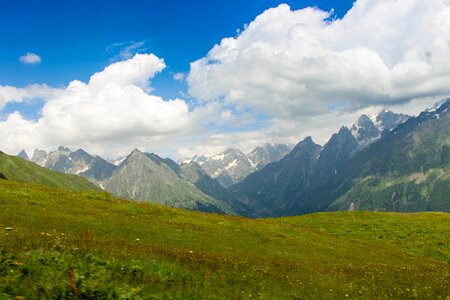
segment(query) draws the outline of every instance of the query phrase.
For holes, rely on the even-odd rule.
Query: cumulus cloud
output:
[[[37,64],[41,63],[41,57],[38,55],[34,53],[29,52],[19,58],[19,61],[25,64]]]
[[[0,86],[0,110],[4,108],[5,105],[11,102],[17,102],[19,103],[25,101],[31,101],[36,98],[46,98],[56,93],[56,91],[48,86],[44,84],[45,85],[33,84],[35,85],[30,85],[24,88],[20,88],[9,86]]]
[[[111,64],[102,71],[92,75],[87,83],[75,80],[63,89],[52,89],[46,86],[30,86],[23,88],[0,86],[0,103],[11,101],[19,101],[38,96],[46,98],[39,120],[33,121],[25,119],[18,111],[7,116],[6,120],[0,122],[0,149],[12,153],[21,149],[46,148],[64,145],[79,147],[83,146],[89,149],[95,149],[96,153],[106,153],[113,154],[121,147],[129,149],[143,145],[145,150],[153,140],[169,139],[195,129],[195,122],[200,119],[199,112],[190,112],[187,104],[182,100],[178,99],[166,101],[160,97],[150,94],[149,80],[166,67],[164,61],[152,54],[137,54],[131,59]],[[111,146],[115,149],[106,149]]]
[[[450,94],[450,6],[447,0],[409,0],[357,0],[350,11],[341,19],[331,20],[330,13],[314,8],[309,8],[293,11],[286,4],[267,10],[247,26],[237,37],[225,38],[203,58],[193,62],[187,79],[190,94],[200,100],[223,99],[224,103],[253,108],[280,119],[298,120],[306,116],[346,111],[351,112],[375,105],[389,105],[405,103],[414,98],[444,96]]]

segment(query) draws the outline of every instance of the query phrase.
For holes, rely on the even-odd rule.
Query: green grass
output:
[[[31,184],[0,180],[0,299],[15,299],[18,295],[29,299],[73,299],[76,292],[78,298],[119,299],[301,299],[391,298],[450,299],[450,215],[443,213],[402,214],[357,212],[320,213],[298,217],[271,219],[251,219],[202,213],[116,199],[108,195],[91,192],[74,192]]]
[[[61,188],[78,191],[89,190],[100,191],[102,190],[83,177],[74,175],[65,174],[44,168],[39,166],[34,163],[15,156],[8,155],[0,151],[0,173],[4,174],[9,180],[12,180],[24,182],[30,182],[47,186]]]

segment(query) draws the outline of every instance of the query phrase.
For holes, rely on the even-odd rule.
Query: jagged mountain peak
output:
[[[130,153],[130,155],[137,154],[143,154],[143,152],[137,148],[133,149]]]
[[[363,124],[367,122],[369,122],[373,123],[373,120],[377,118],[375,117],[378,115],[372,115],[370,118],[368,115],[364,114],[362,114],[358,119],[356,123],[357,124]]]
[[[377,138],[381,133],[380,131],[375,125],[371,118],[370,118],[366,115],[361,115],[357,122],[353,124],[351,128],[351,132],[357,141],[361,143],[366,143],[372,140]]]
[[[206,173],[212,177],[217,179],[223,186],[227,187],[242,180],[248,175],[262,168],[269,163],[280,160],[282,158],[292,150],[293,145],[277,144],[266,143],[257,147],[248,153],[245,153],[239,149],[233,148],[229,148],[208,158],[202,155],[195,156],[191,159],[180,160],[179,163],[187,163],[193,161],[199,163]]]
[[[403,123],[408,120],[410,116],[403,114],[398,114],[384,108],[382,111],[376,114],[371,115],[370,117],[364,114],[360,116],[358,120],[352,126],[350,130],[352,134],[355,138],[360,146],[363,148],[368,145],[381,138],[383,132],[391,130],[397,126]]]
[[[379,131],[390,130],[395,127],[409,119],[410,117],[409,115],[396,113],[393,112],[385,109],[380,112],[380,113],[376,115],[375,121],[375,125],[378,126]]]
[[[85,154],[89,155],[86,151],[81,148],[78,149],[72,153],[81,154]]]
[[[124,158],[119,167],[123,167],[131,161],[134,161],[144,159],[149,159],[149,157],[143,152],[136,148],[133,150]]]
[[[186,158],[178,160],[178,163],[181,164],[192,162],[195,162],[201,165],[205,162],[209,160],[209,158],[204,155],[196,155],[191,158],[187,159]]]
[[[307,147],[314,146],[318,144],[315,144],[311,136],[307,136],[294,147],[293,151]]]
[[[29,160],[29,157],[26,151],[24,150],[23,150],[19,152],[17,156],[22,158],[26,160]]]
[[[89,161],[93,159],[93,156],[92,156],[84,150],[82,149],[77,149],[76,151],[69,153],[69,157],[76,160],[82,160]]]
[[[59,152],[69,153],[72,151],[67,147],[63,146],[59,146],[57,150]]]
[[[115,166],[98,156],[93,156],[84,150],[80,148],[73,152],[68,148],[64,146],[60,146],[54,151],[47,152],[43,150],[36,149],[31,160],[32,161],[41,166],[64,173],[81,175],[95,182],[109,176],[114,171]]]
[[[349,128],[345,126],[342,126],[338,132],[339,135],[346,135],[350,134],[351,136],[351,132]]]
[[[204,172],[204,170],[202,169],[200,164],[194,161],[190,161],[188,162],[184,162],[180,164],[180,167],[185,168],[190,168],[200,170]]]
[[[280,162],[284,161],[297,160],[301,157],[317,157],[321,148],[323,148],[321,146],[315,143],[312,139],[312,137],[308,136],[298,143],[289,154],[287,154],[284,158],[280,160]]]
[[[333,134],[332,135],[329,141],[324,145],[324,150],[327,146],[328,145],[338,143],[347,143],[357,145],[357,141],[349,128],[345,126],[342,126],[338,132]]]
[[[249,153],[247,155],[253,167],[256,167],[257,171],[261,169],[268,164],[272,162],[278,161],[288,154],[294,147],[294,145],[290,144],[265,143],[259,146]]]
[[[41,166],[44,166],[46,161],[48,157],[48,155],[46,151],[44,150],[35,149],[33,155],[31,159],[31,161],[36,163],[37,164]]]

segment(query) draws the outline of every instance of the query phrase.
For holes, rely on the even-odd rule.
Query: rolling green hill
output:
[[[26,160],[16,156],[10,156],[0,151],[0,172],[8,179],[17,181],[34,183],[52,187],[63,188],[76,191],[91,190],[100,191],[102,190],[83,177],[74,175],[68,175],[41,167],[32,162]]]
[[[0,298],[6,299],[75,299],[95,298],[100,299],[297,299],[392,298],[448,299],[450,288],[450,215],[443,213],[404,214],[359,212],[320,213],[298,217],[271,219],[250,219],[221,215],[209,214],[116,199],[109,195],[92,192],[76,192],[7,180],[0,181]]]

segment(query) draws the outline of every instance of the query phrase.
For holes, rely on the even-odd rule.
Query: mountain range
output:
[[[257,147],[252,151],[246,154],[239,150],[230,148],[225,151],[210,157],[206,157],[202,155],[197,155],[190,159],[181,160],[181,162],[195,162],[199,164],[206,173],[212,177],[217,179],[224,187],[228,187],[242,180],[250,174],[261,169],[268,164],[280,160],[292,150],[293,146],[292,144],[273,144],[267,143]]]
[[[63,146],[50,153],[38,149],[30,160],[44,167],[65,173],[81,175],[105,190],[119,196],[140,201],[150,201],[172,206],[205,211],[259,217],[294,215],[329,210],[362,210],[407,211],[437,210],[450,211],[450,204],[445,195],[450,191],[450,127],[448,109],[450,100],[446,99],[435,108],[422,112],[417,118],[384,110],[373,116],[362,115],[350,128],[344,126],[322,146],[315,143],[310,136],[295,145],[265,144],[246,154],[236,149],[229,149],[212,157],[199,156],[177,163],[170,159],[164,159],[155,154],[135,150],[127,156],[109,162],[98,156],[92,156],[80,148],[73,152]],[[23,151],[18,155],[27,160],[28,154]]]
[[[235,149],[229,149],[223,153],[201,162],[202,166],[195,160],[185,161],[179,165],[174,161],[168,158],[164,159],[153,153],[145,153],[136,149],[127,156],[108,161],[98,156],[93,156],[82,149],[71,151],[68,147],[61,146],[56,150],[48,153],[43,150],[36,149],[30,160],[43,167],[63,173],[80,175],[88,179],[100,187],[118,196],[139,201],[148,201],[178,207],[211,212],[235,214],[235,210],[230,204],[232,195],[224,186],[225,182],[230,184],[263,167],[268,163],[279,159],[284,155],[289,152],[290,146],[281,144],[264,144],[247,154]],[[18,156],[28,160],[26,151],[21,151]],[[210,173],[219,174],[218,178],[211,178]],[[222,161],[216,158],[223,157]]]
[[[324,202],[322,207],[327,206],[326,210],[365,210],[388,211],[450,211],[450,202],[448,197],[450,190],[450,99],[446,99],[436,108],[422,112],[419,116],[411,118],[391,130],[381,139],[363,151],[356,154],[343,171],[330,182],[328,189],[319,199]]]
[[[234,211],[228,203],[224,201],[225,189],[215,180],[210,177],[194,163],[180,166],[175,162],[169,159],[164,159],[152,153],[144,153],[136,149],[127,156],[110,163],[99,156],[93,156],[81,149],[74,151],[62,146],[56,150],[48,153],[43,150],[35,150],[31,160],[40,166],[63,173],[80,175],[88,179],[100,187],[118,196],[139,201],[148,201],[183,208],[211,212],[234,214]],[[26,153],[22,150],[21,157]]]
[[[403,115],[396,116],[401,121],[381,122],[384,131],[376,133],[372,130],[358,130],[362,128],[376,128],[370,118],[363,117],[350,129],[343,127],[322,147],[314,143],[310,137],[300,142],[287,156],[277,163],[270,164],[261,170],[250,175],[243,181],[231,187],[236,198],[248,207],[249,216],[271,216],[294,215],[327,210],[356,210],[409,211],[438,210],[450,211],[450,202],[444,194],[450,192],[450,166],[447,159],[450,143],[450,128],[448,108],[450,100],[446,99],[436,109],[423,112],[419,116],[407,118]],[[393,114],[383,114],[392,120]]]

